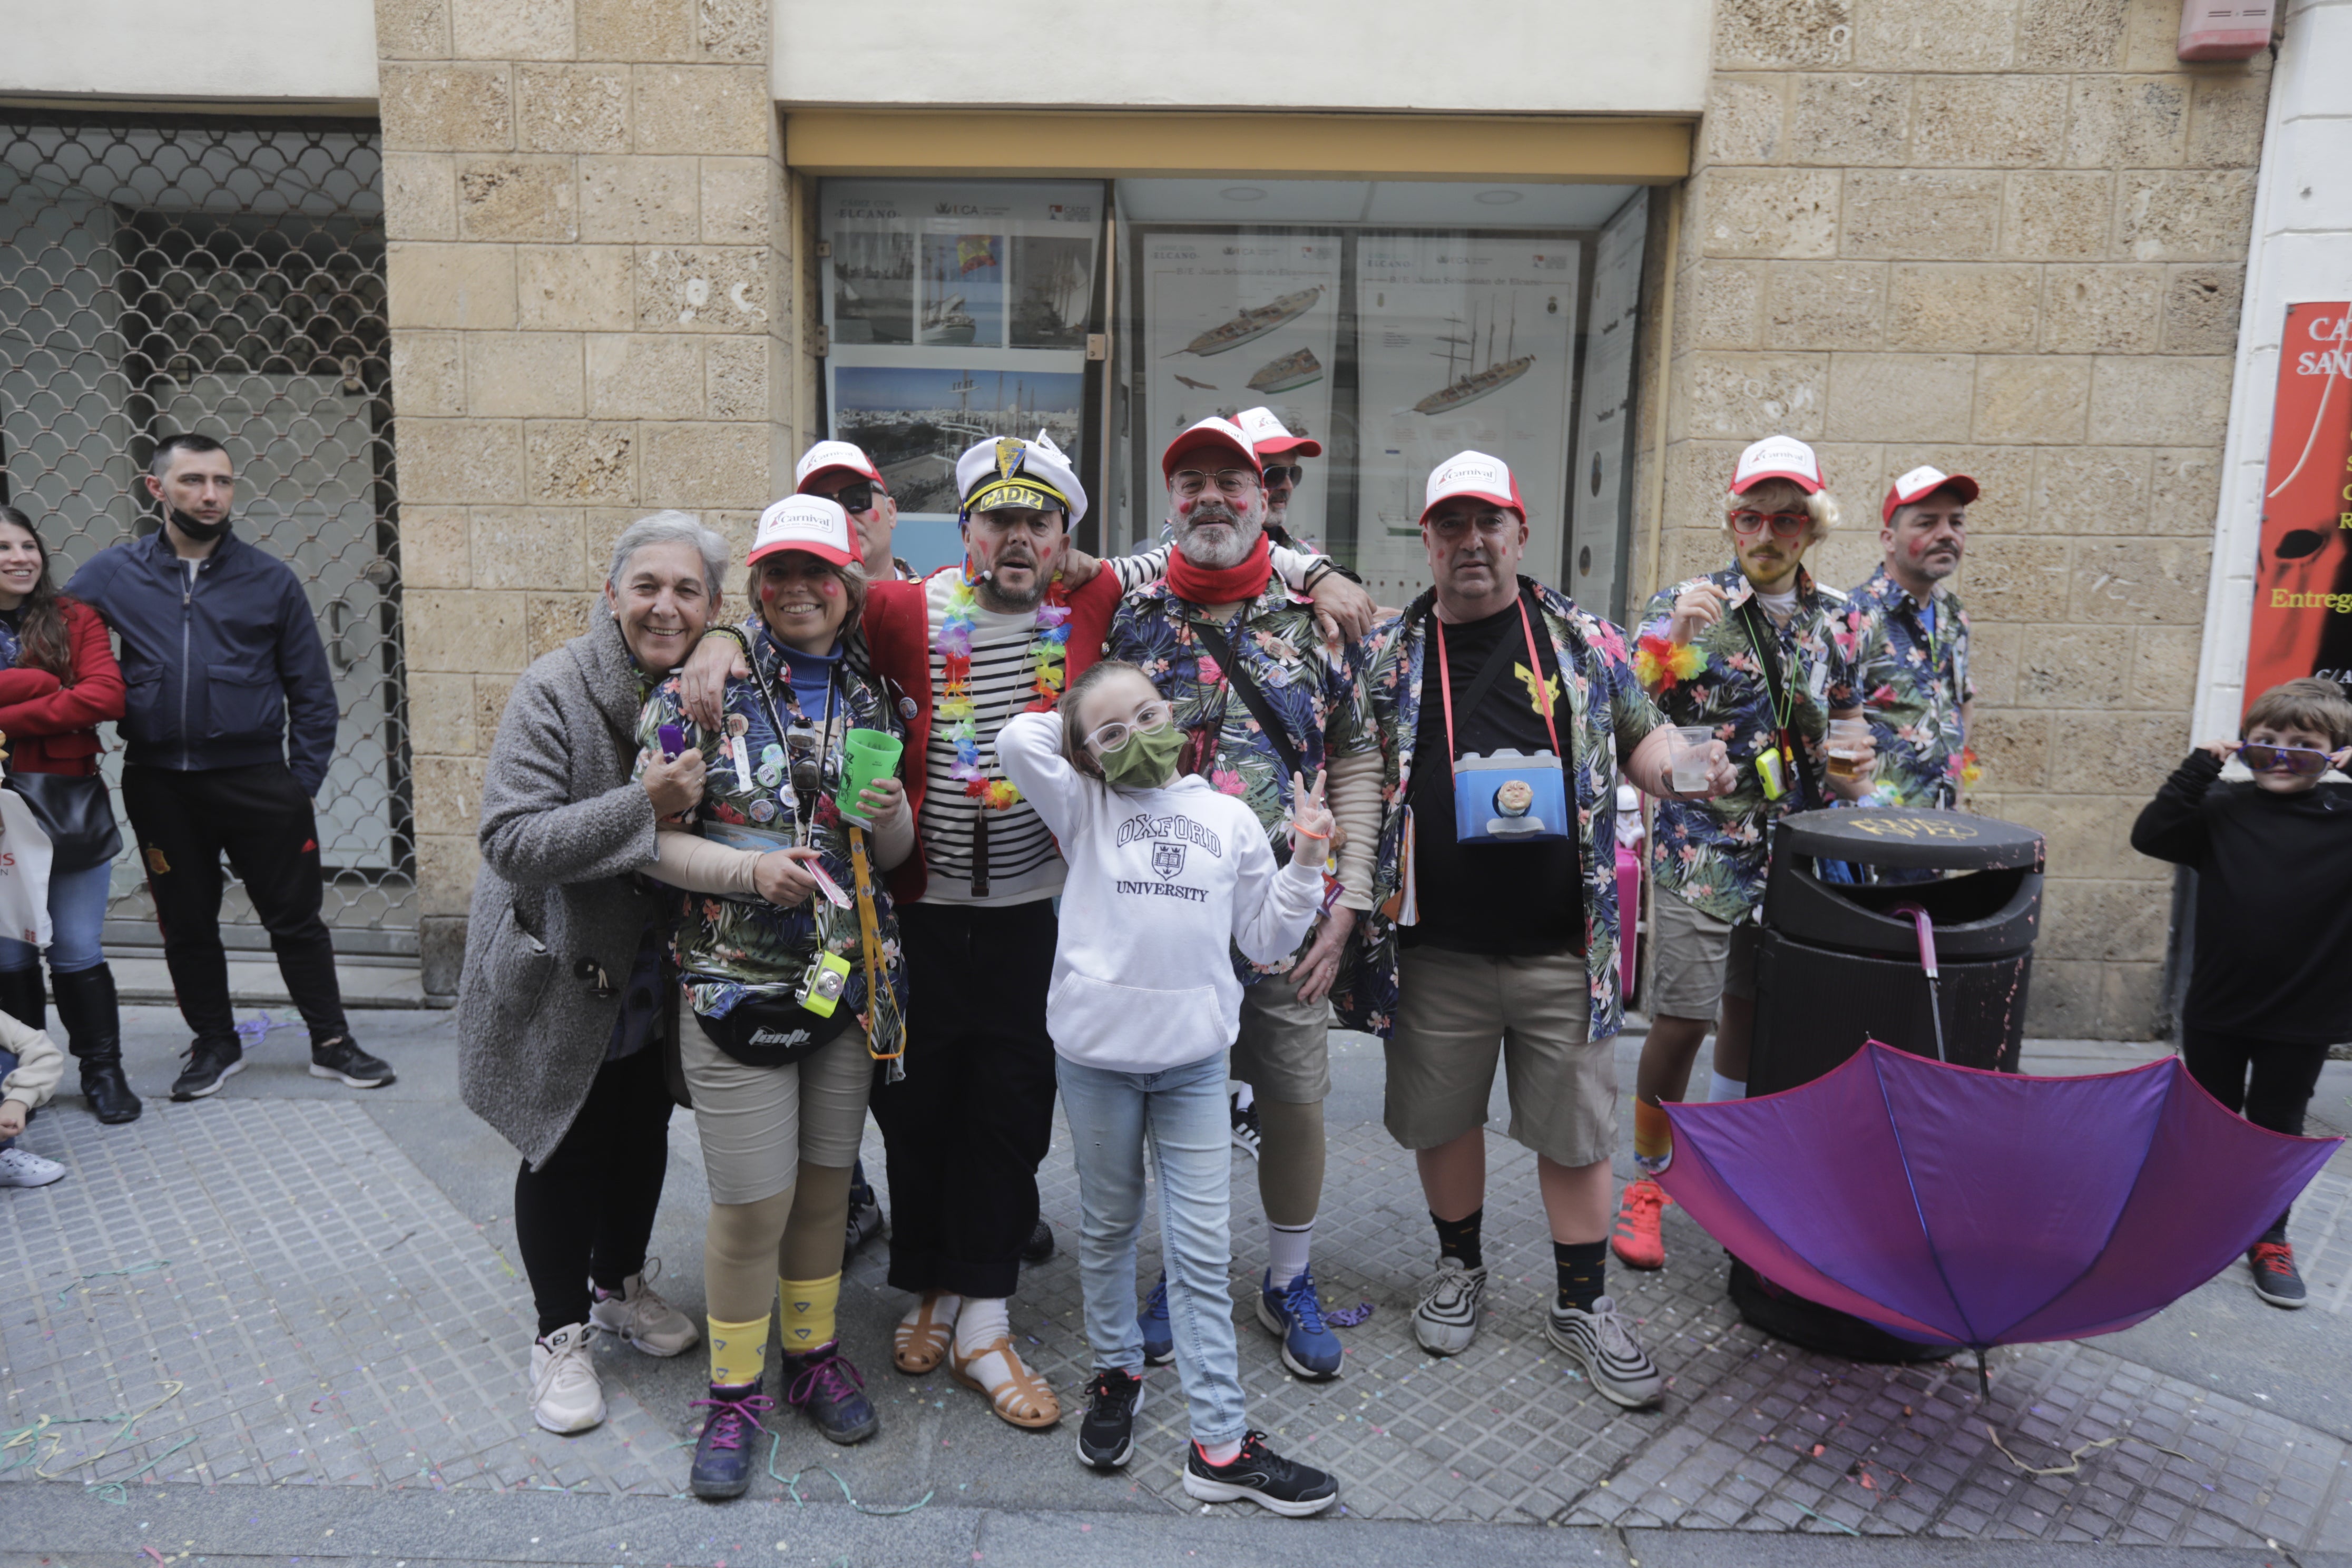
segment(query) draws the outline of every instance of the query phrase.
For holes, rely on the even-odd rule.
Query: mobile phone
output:
[[[688,747],[682,727],[672,722],[659,726],[658,738],[665,762],[674,761]]]

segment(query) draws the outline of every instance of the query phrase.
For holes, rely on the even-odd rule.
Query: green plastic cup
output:
[[[859,797],[862,791],[871,784],[894,776],[903,752],[903,741],[885,731],[867,729],[851,729],[843,738],[845,755],[844,775],[835,804],[843,817],[862,826],[871,826],[864,816]]]

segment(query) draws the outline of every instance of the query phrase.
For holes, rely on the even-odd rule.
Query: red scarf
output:
[[[1253,600],[1266,588],[1270,569],[1270,542],[1261,532],[1250,555],[1234,566],[1220,569],[1203,568],[1192,563],[1179,549],[1171,550],[1166,573],[1166,583],[1176,596],[1194,605],[1212,605]]]

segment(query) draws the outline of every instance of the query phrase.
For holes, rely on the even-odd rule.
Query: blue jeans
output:
[[[4,1080],[8,1074],[14,1072],[19,1064],[19,1058],[15,1053],[0,1048],[0,1080]],[[0,1152],[4,1152],[16,1142],[15,1137],[0,1138]]]
[[[1097,1364],[1141,1375],[1145,1362],[1136,1305],[1137,1247],[1143,1209],[1147,1148],[1158,1192],[1171,1329],[1194,1439],[1207,1446],[1239,1440],[1246,1428],[1230,1289],[1230,1179],[1232,1151],[1224,1054],[1150,1075],[1109,1071],[1055,1058],[1061,1097],[1072,1134],[1082,1209],[1079,1253],[1087,1334]]]
[[[59,974],[93,969],[104,962],[100,932],[109,900],[111,863],[105,863],[82,870],[51,874],[47,901],[53,926],[52,941],[47,952],[50,970]],[[0,937],[0,973],[13,973],[37,968],[40,956],[30,943]]]

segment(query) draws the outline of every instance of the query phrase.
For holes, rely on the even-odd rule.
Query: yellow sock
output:
[[[730,1324],[713,1318],[707,1319],[712,1384],[726,1386],[742,1386],[759,1382],[763,1373],[772,1315],[763,1314],[755,1320]]]
[[[782,1312],[782,1343],[788,1353],[804,1353],[833,1341],[836,1335],[836,1311],[842,1276],[837,1272],[823,1279],[812,1281],[779,1280]]]
[[[1634,1108],[1634,1149],[1637,1160],[1652,1171],[1663,1168],[1672,1150],[1671,1122],[1660,1106],[1637,1098]]]

